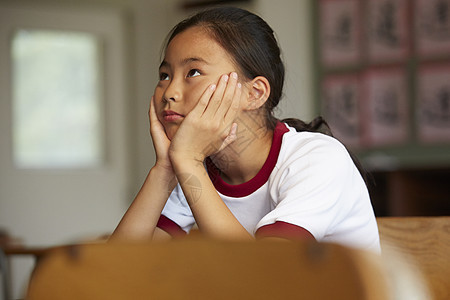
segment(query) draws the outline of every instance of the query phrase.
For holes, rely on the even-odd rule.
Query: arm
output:
[[[168,198],[168,191],[172,191],[175,186],[176,180],[170,180],[172,174],[167,174],[167,171],[153,167],[150,171],[141,189],[133,202],[127,211],[112,235],[112,239],[142,240],[153,239],[162,239],[170,237],[167,233],[156,227],[158,221],[165,204]]]
[[[215,189],[203,165],[204,158],[215,153],[206,152],[216,149],[222,150],[236,139],[236,126],[234,122],[239,108],[242,91],[241,86],[237,81],[237,76],[222,76],[217,86],[212,85],[206,89],[195,108],[190,112],[178,130],[176,135],[172,141],[169,151],[170,158],[174,170],[200,230],[204,234],[210,237],[228,239],[251,239],[252,237],[238,221],[224,203]],[[225,136],[217,136],[223,132],[230,132]]]
[[[177,183],[168,155],[168,150],[170,143],[165,133],[162,125],[157,118],[154,105],[154,99],[152,98],[149,112],[150,126],[150,130],[157,157],[155,166],[150,171],[141,189],[114,232],[111,239],[125,239],[138,240],[168,238],[168,234],[156,227],[158,221],[162,211],[170,193],[174,188]]]
[[[193,161],[184,161],[175,164],[176,174],[189,174],[189,176],[182,176],[179,180],[184,193],[195,219],[199,229],[205,236],[214,238],[225,239],[251,239],[252,237],[234,216],[222,200],[215,189],[202,163]],[[195,182],[195,187],[192,186],[192,182]]]

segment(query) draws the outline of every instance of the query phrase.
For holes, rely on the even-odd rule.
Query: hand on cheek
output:
[[[236,73],[232,72],[231,74],[222,75],[217,84],[212,84],[208,86],[201,96],[198,102],[191,112],[187,115],[172,141],[169,151],[171,160],[195,160],[201,162],[208,156],[220,151],[236,140],[237,125],[235,120],[239,111],[242,92],[242,88]]]
[[[150,128],[150,132],[152,140],[156,154],[156,165],[161,166],[170,172],[173,172],[171,163],[168,154],[168,150],[170,145],[170,141],[167,136],[163,126],[159,120],[156,113],[154,96],[152,96],[150,104],[149,114]]]

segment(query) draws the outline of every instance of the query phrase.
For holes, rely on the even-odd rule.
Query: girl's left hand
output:
[[[193,110],[187,115],[171,142],[169,150],[169,154],[172,161],[177,160],[183,162],[194,160],[203,163],[205,158],[222,150],[236,140],[237,124],[235,120],[239,111],[240,103],[242,92],[242,87],[238,80],[237,73],[233,72],[229,75],[222,75],[217,85],[214,84],[209,86],[202,95]]]

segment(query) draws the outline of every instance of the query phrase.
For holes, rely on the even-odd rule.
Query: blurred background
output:
[[[21,244],[27,247],[44,247],[90,240],[112,232],[137,192],[155,158],[150,138],[147,112],[157,79],[162,46],[167,33],[179,21],[198,10],[217,3],[242,7],[261,15],[277,33],[287,70],[285,93],[277,112],[278,117],[295,117],[308,121],[318,115],[324,115],[336,137],[357,155],[371,175],[369,187],[376,216],[450,215],[450,0],[262,0],[228,1],[174,0],[155,1],[139,0],[0,0],[0,228],[10,243]],[[15,258],[10,262],[15,295],[22,295],[33,261],[28,258]]]

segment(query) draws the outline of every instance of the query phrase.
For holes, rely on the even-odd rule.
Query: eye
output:
[[[169,80],[169,75],[166,73],[160,73],[159,78],[160,81]]]
[[[201,75],[199,71],[200,70],[194,69],[193,69],[189,71],[187,75],[187,77],[195,77]]]

